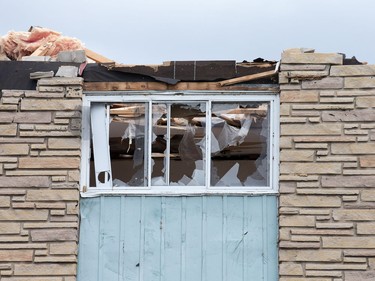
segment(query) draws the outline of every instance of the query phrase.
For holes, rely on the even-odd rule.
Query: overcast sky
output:
[[[92,0],[66,0],[62,1],[40,0],[27,1],[15,0],[2,3],[0,22],[0,36],[5,35],[9,30],[26,31],[32,25],[47,27],[60,32],[64,35],[78,38],[89,48],[120,63],[131,64],[156,64],[172,60],[251,60],[260,57],[270,60],[279,60],[283,49],[295,47],[307,47],[314,48],[319,52],[336,52],[345,53],[347,57],[356,56],[358,60],[375,64],[375,0],[203,0]]]

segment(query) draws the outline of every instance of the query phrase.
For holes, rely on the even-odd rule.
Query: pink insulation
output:
[[[46,46],[45,50],[39,55],[52,56],[56,56],[61,51],[76,50],[80,50],[84,49],[83,44],[77,39],[63,36],[57,32],[46,28],[38,27],[32,27],[29,32],[19,32],[11,31],[0,39],[0,51],[6,54],[11,60],[18,60],[25,56],[29,56],[41,46]]]

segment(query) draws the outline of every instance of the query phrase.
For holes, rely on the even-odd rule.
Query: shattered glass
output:
[[[145,157],[146,115],[146,104],[142,103],[124,103],[122,104],[112,104],[110,111],[111,120],[110,127],[110,136],[109,141],[111,161],[113,184],[114,187],[130,187],[134,186],[138,187],[148,185],[145,179],[146,171],[145,162]]]
[[[263,102],[241,102],[237,103],[212,103],[211,154],[211,186],[225,187],[254,186],[267,186],[269,183],[268,159],[269,143],[269,103]]]
[[[197,186],[205,184],[204,160],[205,148],[205,117],[205,103],[173,103],[171,104],[153,104],[152,130],[153,134],[152,151],[152,185],[170,185]]]

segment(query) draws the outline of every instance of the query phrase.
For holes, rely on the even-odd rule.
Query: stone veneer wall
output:
[[[292,49],[283,52],[280,76],[281,99],[280,180],[280,216],[279,220],[280,250],[279,254],[280,268],[280,281],[348,281],[375,280],[375,65],[343,65],[343,57],[339,54],[305,53],[301,50]]]
[[[78,213],[80,165],[80,137],[82,82],[81,78],[68,79],[53,78],[39,80],[37,91],[3,90],[0,106],[0,281],[74,281],[76,274],[78,227]]]

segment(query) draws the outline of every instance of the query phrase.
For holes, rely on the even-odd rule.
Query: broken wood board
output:
[[[249,81],[258,79],[272,76],[277,74],[278,73],[274,71],[276,70],[272,70],[264,72],[248,75],[244,76],[230,79],[219,82],[220,86],[226,86],[235,84],[243,82],[247,82]]]
[[[115,61],[114,61],[103,56],[89,49],[86,48],[84,49],[87,57],[97,62],[97,63],[106,64],[115,64]]]

